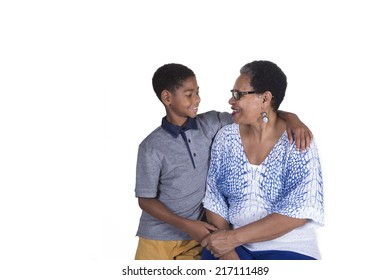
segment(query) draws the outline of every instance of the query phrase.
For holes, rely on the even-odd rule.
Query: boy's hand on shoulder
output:
[[[201,221],[186,220],[185,223],[184,228],[183,230],[188,234],[195,240],[200,243],[204,238],[212,232],[218,229],[214,226],[205,222]]]
[[[312,140],[313,139],[313,135],[309,128],[298,118],[295,114],[289,113],[285,120],[286,120],[286,129],[290,143],[292,143],[295,139],[296,146],[298,150],[303,151],[309,148]]]

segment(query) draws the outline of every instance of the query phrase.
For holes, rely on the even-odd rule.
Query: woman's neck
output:
[[[239,126],[241,141],[246,155],[248,160],[251,164],[260,165],[265,159],[269,154],[284,132],[286,128],[285,123],[283,119],[277,117],[274,121],[270,121],[266,124],[258,125],[241,125]]]

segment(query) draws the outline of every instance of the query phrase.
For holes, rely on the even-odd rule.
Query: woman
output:
[[[286,131],[285,121],[279,117],[276,112],[284,97],[287,84],[286,76],[276,64],[268,61],[254,61],[243,66],[235,83],[229,103],[233,111],[234,124],[226,126],[220,130],[214,141],[204,204],[208,222],[220,228],[202,241],[204,259],[320,259],[314,228],[323,225],[323,193],[321,167],[315,142],[304,152],[297,151],[295,143],[289,143]]]

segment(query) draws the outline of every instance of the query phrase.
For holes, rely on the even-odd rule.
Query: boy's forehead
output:
[[[195,89],[193,88],[197,89],[198,87],[198,86],[197,82],[196,77],[190,77],[186,79],[185,79],[178,88],[179,89]]]

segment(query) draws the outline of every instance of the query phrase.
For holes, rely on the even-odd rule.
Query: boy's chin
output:
[[[193,113],[193,114],[186,115],[191,118],[195,118],[197,115],[197,113]]]

